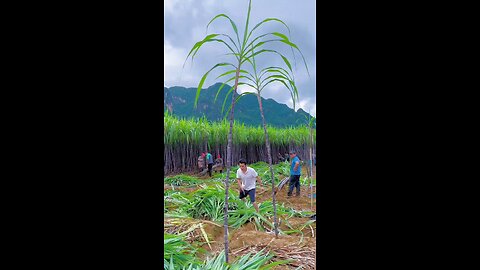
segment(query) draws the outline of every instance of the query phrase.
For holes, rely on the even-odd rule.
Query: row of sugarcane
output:
[[[205,118],[197,119],[192,118],[188,119],[180,118],[165,113],[164,118],[164,174],[174,174],[193,171],[197,170],[197,160],[200,154],[207,150],[214,155],[215,159],[219,154],[223,159],[226,155],[227,149],[227,140],[229,123],[226,120],[221,122],[209,122]],[[267,161],[267,155],[265,143],[265,135],[262,127],[254,127],[235,122],[233,127],[236,131],[233,136],[233,147],[232,152],[233,164],[237,163],[239,159],[244,158],[250,163],[254,163],[260,161]],[[268,126],[268,131],[270,140],[273,163],[279,163],[278,152],[283,158],[290,149],[296,149],[299,157],[305,160],[309,159],[309,144],[310,136],[308,127],[303,126],[284,128],[279,128]],[[315,130],[312,137],[315,138]]]

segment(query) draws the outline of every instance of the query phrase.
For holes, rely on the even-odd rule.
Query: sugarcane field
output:
[[[212,177],[199,166],[197,153],[204,152],[205,140],[215,145],[221,157],[226,154],[226,138],[228,134],[228,122],[210,123],[204,119],[190,120],[176,118],[167,114],[164,116],[165,130],[165,168],[168,172],[164,179],[164,257],[165,269],[225,269],[211,266],[216,262],[220,265],[225,261],[224,220],[226,168],[221,165],[212,171]],[[236,176],[239,165],[232,166],[230,170],[228,200],[228,236],[230,261],[237,262],[238,267],[248,262],[264,265],[272,265],[273,269],[315,269],[316,223],[316,166],[312,164],[311,169],[308,160],[301,160],[300,195],[287,196],[291,164],[281,154],[273,158],[274,186],[278,227],[278,237],[275,233],[272,199],[272,180],[268,163],[261,161],[246,165],[256,171],[262,182],[262,186],[257,186],[256,202],[259,208],[258,213],[249,200],[240,200]],[[265,147],[262,137],[263,132],[261,127],[248,127],[240,126],[234,128],[238,132],[233,143],[234,161],[240,160],[240,156],[246,156],[256,160],[267,160]],[[309,136],[309,129],[305,127],[283,129],[270,128],[272,153],[284,153],[295,147],[300,155],[309,156],[310,151]],[[194,268],[194,261],[199,265],[206,264],[201,268]],[[254,267],[238,269],[258,269]],[[187,168],[196,168],[188,172]]]
[[[311,0],[295,3],[282,0],[192,1],[165,0],[164,5],[165,30],[164,39],[164,86],[163,137],[164,145],[163,162],[164,270],[179,270],[316,269],[317,209],[317,137],[315,59],[315,1]]]

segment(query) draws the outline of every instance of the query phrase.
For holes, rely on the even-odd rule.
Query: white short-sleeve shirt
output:
[[[245,190],[250,190],[255,188],[256,186],[256,178],[258,175],[256,171],[253,168],[247,167],[247,171],[244,173],[241,169],[241,168],[238,169],[236,175],[237,179],[241,179],[242,184],[245,185]]]

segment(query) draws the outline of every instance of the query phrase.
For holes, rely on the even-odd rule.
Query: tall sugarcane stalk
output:
[[[204,43],[211,42],[222,43],[231,53],[227,54],[234,56],[238,62],[235,65],[228,62],[219,63],[215,65],[202,76],[197,89],[194,106],[196,108],[201,89],[209,73],[216,68],[231,66],[235,69],[229,70],[218,76],[217,79],[235,72],[235,76],[228,79],[222,85],[217,92],[217,96],[225,84],[235,79],[235,84],[228,92],[224,101],[224,106],[230,92],[232,95],[232,101],[229,109],[230,115],[230,127],[227,145],[227,165],[225,207],[224,226],[225,254],[227,263],[228,261],[228,186],[230,169],[233,155],[232,154],[233,116],[234,106],[239,97],[243,96],[244,92],[238,97],[235,96],[239,85],[252,85],[246,81],[239,82],[240,79],[249,80],[249,72],[241,69],[242,64],[247,61],[251,63],[252,59],[257,55],[265,53],[274,53],[282,57],[283,60],[291,71],[291,66],[287,58],[275,50],[268,49],[257,49],[270,42],[280,42],[289,46],[296,49],[300,52],[308,73],[308,68],[302,53],[295,44],[291,42],[287,36],[279,32],[273,32],[250,38],[256,28],[269,21],[278,22],[288,27],[283,21],[275,18],[267,18],[253,27],[249,33],[248,29],[252,0],[249,1],[247,16],[242,43],[240,40],[236,24],[227,15],[223,14],[216,15],[207,25],[207,31],[209,25],[218,18],[224,18],[228,19],[236,35],[237,43],[227,34],[212,34],[208,35],[202,40],[196,43],[190,51],[186,60],[191,56],[192,60]],[[270,147],[267,138],[266,144],[270,165],[271,159]],[[273,171],[271,168],[272,178],[272,193],[274,197],[273,188],[274,184]],[[294,92],[298,94],[295,85],[290,85],[295,88],[291,89],[293,98]],[[267,131],[266,124],[263,117],[264,130],[266,134]],[[268,40],[261,40],[267,36],[275,38]],[[278,236],[278,232],[277,225],[275,225],[275,235]],[[266,83],[267,84],[274,81],[278,81],[278,78]],[[265,79],[274,78],[273,75]]]
[[[290,92],[292,97],[292,101],[295,107],[296,99],[298,102],[298,91],[295,85],[293,78],[288,71],[280,67],[270,67],[263,69],[260,73],[257,71],[257,67],[255,59],[255,51],[252,43],[251,55],[248,61],[251,65],[253,69],[253,73],[249,72],[246,74],[251,77],[246,77],[254,84],[246,83],[246,84],[253,88],[258,101],[263,127],[265,139],[265,144],[267,152],[267,155],[272,184],[272,200],[274,216],[274,227],[275,237],[278,237],[278,223],[276,207],[276,194],[271,149],[264,112],[261,97],[261,91],[269,84],[275,82],[281,82]],[[273,51],[280,55],[291,71],[291,67],[287,59],[276,51]],[[274,74],[262,79],[262,76],[269,73],[273,73]],[[250,93],[246,92],[245,95]]]
[[[239,65],[237,69],[235,82],[234,89],[232,96],[232,107],[230,111],[230,128],[228,137],[227,148],[227,167],[225,183],[225,196],[224,219],[224,235],[225,255],[227,264],[229,259],[228,254],[229,249],[228,234],[228,204],[229,184],[229,180],[230,172],[232,165],[232,144],[233,124],[234,114],[235,96],[236,90],[238,86],[238,77],[241,64],[239,61]]]
[[[271,177],[272,185],[271,183],[272,189],[272,200],[274,216],[274,228],[275,236],[278,237],[278,222],[276,204],[276,197],[274,175],[270,145],[267,129],[266,123],[264,115],[263,108],[260,95],[257,95],[261,115],[265,134],[265,143],[267,151],[268,160]]]
[[[310,127],[310,152],[309,150],[310,156],[310,174],[311,172],[310,179],[310,185],[311,203],[311,209],[313,212],[313,159],[312,155],[313,145],[313,133],[311,125]]]

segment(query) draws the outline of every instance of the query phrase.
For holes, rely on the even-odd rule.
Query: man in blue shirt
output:
[[[214,164],[213,158],[211,154],[212,153],[207,152],[206,157],[207,162],[208,166],[207,164],[208,172],[209,176],[212,177],[212,172],[213,162]]]
[[[290,158],[291,162],[290,175],[290,182],[288,194],[287,193],[288,197],[291,197],[293,190],[294,187],[296,187],[296,196],[300,196],[300,181],[301,169],[300,160],[297,156],[295,150],[291,150],[289,153]]]

